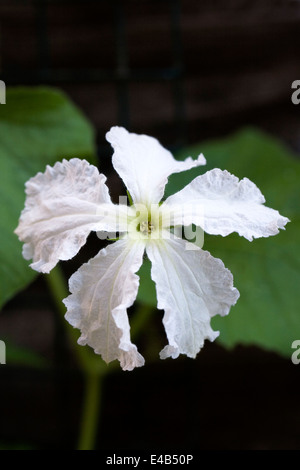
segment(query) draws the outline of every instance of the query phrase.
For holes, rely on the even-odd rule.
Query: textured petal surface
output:
[[[169,344],[160,353],[162,359],[169,357],[175,358],[180,354],[185,354],[193,359],[202,347],[206,338],[212,341],[218,336],[219,332],[213,331],[210,325],[210,318],[217,314],[222,315],[228,314],[230,307],[235,304],[239,296],[239,292],[233,286],[233,277],[229,270],[225,268],[222,261],[211,256],[209,252],[198,249],[194,250],[188,249],[186,242],[180,239],[167,240],[156,243],[149,243],[147,247],[147,254],[152,263],[151,275],[156,284],[158,303],[158,308],[165,311],[163,321]]]
[[[130,336],[130,328],[126,309],[132,305],[137,295],[139,280],[136,274],[142,263],[145,243],[126,240],[120,240],[100,251],[98,255],[80,268],[71,278],[69,283],[71,294],[64,302],[68,310],[65,317],[71,325],[81,330],[81,336],[77,342],[82,345],[89,345],[108,363],[116,359],[120,361],[123,370],[131,370],[144,364],[144,359],[138,352],[136,346],[131,343]]]
[[[214,169],[196,178],[179,192],[169,197],[161,207],[162,210],[167,209],[172,212],[174,207],[172,221],[173,225],[182,224],[183,219],[186,224],[193,223],[202,227],[206,233],[225,236],[231,233],[236,232],[250,241],[254,238],[265,237],[276,234],[290,221],[286,217],[282,217],[279,212],[263,205],[265,200],[257,186],[247,178],[240,180],[226,170]],[[180,210],[181,206],[185,206],[185,211]]]
[[[54,167],[47,166],[45,173],[39,173],[26,183],[26,204],[20,218],[19,225],[15,232],[24,243],[23,254],[26,260],[33,259],[32,268],[42,272],[48,272],[56,265],[59,260],[67,260],[72,258],[86,242],[87,237],[91,230],[99,230],[117,231],[122,223],[126,224],[126,206],[114,206],[111,202],[107,187],[105,183],[106,179],[104,175],[100,174],[95,166],[91,165],[86,160],[73,159],[56,163]]]
[[[114,167],[123,180],[134,202],[148,205],[158,203],[163,196],[168,177],[173,173],[181,172],[206,163],[205,158],[201,154],[196,161],[190,157],[183,161],[179,161],[175,160],[171,153],[162,146],[159,141],[152,137],[130,133],[125,129],[121,127],[114,127],[106,134],[106,138],[111,144],[114,149],[114,154],[112,159]]]

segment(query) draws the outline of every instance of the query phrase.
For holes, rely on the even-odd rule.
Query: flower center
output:
[[[158,204],[153,204],[149,207],[145,205],[141,204],[135,204],[133,207],[134,211],[131,216],[128,220],[128,225],[127,236],[133,239],[141,239],[151,241],[155,240],[159,240],[162,236],[163,224],[163,220],[161,212]]]
[[[149,234],[155,230],[155,227],[151,221],[152,220],[148,220],[146,221],[142,221],[139,225],[139,230],[142,234],[147,236]]]

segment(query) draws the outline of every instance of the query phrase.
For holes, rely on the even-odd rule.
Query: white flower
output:
[[[142,264],[145,250],[152,264],[151,276],[156,285],[158,308],[164,310],[163,322],[168,342],[160,354],[161,358],[176,358],[180,353],[194,358],[202,347],[205,339],[213,340],[220,334],[211,329],[210,320],[215,314],[226,315],[240,295],[233,285],[233,277],[222,261],[176,235],[169,227],[197,225],[210,234],[227,235],[235,231],[249,240],[277,234],[289,220],[274,210],[264,206],[264,197],[254,183],[245,178],[241,181],[226,171],[215,169],[197,177],[182,190],[160,203],[169,176],[173,173],[184,171],[206,163],[202,154],[195,160],[188,158],[180,163],[152,137],[130,133],[123,128],[113,127],[105,136],[114,148],[113,165],[123,180],[132,198],[133,205],[114,205],[110,199],[105,176],[84,160],[76,159],[56,163],[26,183],[27,200],[16,233],[24,244],[23,255],[26,259],[33,259],[32,268],[47,274],[59,261],[71,259],[84,244],[90,232],[120,232],[120,238],[100,251],[98,255],[80,268],[71,278],[69,283],[71,294],[64,302],[67,308],[66,320],[82,332],[78,344],[91,346],[107,363],[118,358],[124,371],[144,365],[144,360],[131,340],[127,309],[134,303],[140,281],[136,273]]]

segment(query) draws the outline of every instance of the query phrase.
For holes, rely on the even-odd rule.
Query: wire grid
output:
[[[172,107],[174,114],[174,126],[176,130],[176,146],[180,145],[185,142],[185,107],[183,78],[184,74],[180,21],[181,17],[181,0],[137,0],[145,4],[155,4],[159,10],[160,3],[168,6],[169,14],[169,23],[171,51],[170,51],[171,65],[167,67],[131,68],[129,61],[129,50],[127,36],[127,28],[126,5],[136,2],[136,0],[13,0],[9,2],[3,1],[2,6],[6,3],[11,6],[30,6],[34,8],[35,28],[36,67],[32,69],[21,69],[7,66],[1,60],[1,76],[7,85],[30,85],[43,84],[59,86],[63,88],[69,84],[113,84],[117,99],[117,116],[119,125],[130,128],[130,110],[129,87],[134,82],[144,82],[169,83],[172,91]],[[112,9],[114,23],[113,27],[114,45],[114,68],[106,69],[98,67],[72,67],[51,67],[51,52],[49,32],[49,6],[56,4],[62,5],[75,4],[81,5],[86,8],[90,5],[101,2]],[[5,44],[1,43],[1,49],[5,49]]]
[[[173,144],[174,149],[181,145],[184,140],[185,112],[183,74],[182,44],[180,23],[181,15],[181,0],[139,0],[145,3],[163,3],[167,5],[169,12],[170,31],[171,35],[170,42],[171,46],[170,55],[171,59],[169,67],[150,67],[146,69],[133,69],[129,63],[129,49],[127,41],[127,31],[126,2],[118,0],[10,0],[2,0],[1,7],[6,4],[9,9],[12,5],[19,7],[30,6],[34,11],[34,43],[36,50],[36,61],[34,67],[23,68],[15,64],[7,63],[0,58],[1,74],[0,78],[4,80],[7,86],[14,85],[38,85],[43,84],[64,87],[75,82],[79,84],[113,84],[117,98],[118,114],[118,124],[130,128],[130,107],[129,90],[130,84],[136,82],[155,82],[170,83],[173,93],[174,126],[177,130],[176,135],[177,140]],[[114,67],[110,69],[94,68],[71,67],[53,67],[51,62],[51,38],[49,34],[49,5],[54,4],[75,4],[86,6],[100,1],[109,4],[112,9],[114,22],[113,36],[115,49],[114,54]],[[57,311],[54,316],[53,346],[54,364],[58,368],[58,372],[69,363],[66,337]],[[33,299],[25,296],[25,299],[20,297],[15,301],[25,303],[34,308]],[[108,152],[107,148],[100,145],[97,151],[106,159]],[[47,293],[41,293],[43,301],[51,301]],[[1,40],[1,50],[5,50],[6,44]]]

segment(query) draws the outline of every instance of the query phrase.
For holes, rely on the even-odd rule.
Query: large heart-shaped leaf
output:
[[[28,267],[28,262],[22,259],[22,246],[14,233],[25,200],[24,183],[39,171],[44,171],[47,164],[51,165],[64,158],[81,157],[95,162],[94,132],[90,124],[77,107],[60,91],[54,89],[42,87],[33,88],[29,87],[18,87],[7,91],[6,104],[0,106],[0,195],[1,207],[0,230],[0,307],[17,292],[23,288],[34,279],[36,273]]]
[[[233,274],[235,285],[242,295],[227,317],[215,317],[212,322],[214,329],[221,330],[219,341],[230,348],[239,343],[256,345],[289,356],[292,352],[291,346],[293,341],[300,338],[299,288],[300,284],[300,248],[299,244],[300,226],[300,162],[294,154],[278,141],[256,130],[246,129],[231,137],[197,145],[182,151],[176,158],[182,159],[190,155],[195,157],[202,151],[207,159],[207,170],[217,167],[222,169],[226,169],[240,178],[247,177],[256,183],[266,198],[266,205],[278,210],[284,216],[292,220],[281,233],[273,237],[254,240],[250,242],[234,234],[227,237],[205,235],[203,248],[211,252],[214,257],[220,257]],[[203,172],[203,168],[171,176],[165,195],[173,194],[187,184],[196,176]],[[150,266],[146,264],[143,268],[139,298],[143,302],[156,304],[155,291],[148,272]]]

